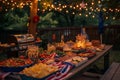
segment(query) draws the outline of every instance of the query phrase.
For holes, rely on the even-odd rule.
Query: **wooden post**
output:
[[[28,33],[33,34],[34,37],[36,37],[36,30],[37,22],[36,24],[33,20],[34,16],[38,15],[37,14],[38,4],[38,0],[32,0],[32,4],[30,10],[31,8],[30,13],[30,21],[28,29]]]
[[[100,35],[100,40],[101,44],[103,44],[103,40],[102,42],[103,38],[101,33]]]

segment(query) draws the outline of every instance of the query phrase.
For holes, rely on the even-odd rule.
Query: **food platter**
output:
[[[9,58],[11,59],[7,59],[1,62],[0,63],[0,70],[4,72],[19,72],[23,70],[24,68],[32,66],[34,63],[29,59],[25,59],[13,58]]]
[[[47,65],[43,63],[39,63],[34,65],[35,66],[29,67],[29,68],[25,70],[24,68],[24,70],[19,73],[21,74],[19,74],[22,79],[23,80],[62,80],[60,78],[67,74],[67,73],[75,66],[71,64],[66,62],[58,62],[60,63],[56,63],[51,65]],[[37,68],[37,72],[36,70]],[[39,67],[40,66],[42,67]]]
[[[97,54],[93,52],[82,52],[84,53],[79,53],[78,56],[83,57],[87,57],[89,59],[95,56]]]
[[[86,49],[72,49],[72,52],[77,53],[81,53],[86,51]]]
[[[66,62],[68,62],[76,66],[76,67],[79,66],[88,61],[88,58],[86,57],[74,56],[76,57],[73,57],[65,61]]]
[[[24,68],[32,66],[34,64],[28,64],[30,65],[26,65],[17,67],[10,67],[4,66],[0,66],[0,70],[2,70],[4,72],[19,72],[23,70]]]

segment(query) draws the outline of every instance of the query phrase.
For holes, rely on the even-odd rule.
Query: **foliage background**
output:
[[[58,4],[69,6],[71,5],[73,6],[77,4],[78,3],[82,3],[82,1],[80,0],[38,0],[40,1],[38,5],[39,9],[42,10],[47,10],[44,12],[38,12],[38,16],[40,17],[40,21],[39,21],[37,26],[40,30],[40,28],[45,28],[62,27],[78,27],[85,26],[98,25],[98,12],[91,12],[91,14],[96,14],[94,18],[91,15],[87,16],[86,17],[86,13],[88,13],[91,11],[85,11],[83,8],[80,12],[83,14],[81,15],[77,14],[78,13],[79,13],[77,9],[76,10],[68,7],[64,8],[63,9],[61,12],[57,11],[49,6],[44,5],[44,3],[52,5],[53,4],[56,6],[54,7],[58,7]],[[11,10],[11,6],[9,5],[3,4],[1,0],[0,1],[0,7],[3,6],[3,11],[2,9],[1,11],[0,9],[0,29],[11,30],[26,30],[29,25],[30,7],[26,5],[22,8],[15,8]],[[109,16],[109,19],[104,19],[104,25],[120,25],[120,17],[119,13],[104,13],[103,11],[104,14]],[[117,8],[119,9],[120,7],[120,1],[118,0],[101,0],[102,7],[114,9]],[[97,0],[84,0],[85,3],[88,3],[87,8],[89,8],[90,7],[92,2],[96,5],[92,6],[94,9],[98,7],[100,5]],[[4,10],[6,8],[10,9],[7,12],[5,11]],[[113,21],[113,16],[116,16],[116,19],[114,20]],[[19,4],[21,0],[19,1],[17,1],[15,2]],[[67,13],[64,11],[68,10],[70,13]],[[70,14],[73,12],[77,13],[75,14]],[[11,0],[6,0],[9,1]]]

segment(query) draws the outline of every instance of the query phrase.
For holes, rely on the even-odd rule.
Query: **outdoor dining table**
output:
[[[112,48],[112,45],[106,45],[104,50],[100,52],[97,52],[96,55],[97,56],[95,56],[87,61],[87,62],[79,66],[78,66],[70,71],[68,75],[64,78],[64,80],[68,80],[74,76],[75,74],[79,72],[79,75],[83,75],[81,74],[86,71],[89,67],[101,58],[104,57],[104,62],[103,67],[104,65],[104,71],[106,71],[109,67],[110,63],[109,59],[109,55]]]
[[[72,76],[73,78],[75,74],[76,75],[78,72],[80,76],[81,75],[86,71],[88,70],[86,69],[89,69],[91,65],[92,65],[101,58],[104,57],[104,65],[103,63],[104,67],[104,70],[107,70],[109,67],[109,63],[110,65],[109,60],[109,55],[112,48],[112,45],[106,45],[103,51],[97,52],[96,55],[97,56],[95,56],[90,59],[87,59],[89,60],[84,63],[78,66],[77,66],[70,71],[65,77],[64,80],[72,80]],[[19,76],[15,77],[17,76],[13,77],[16,78],[19,80],[18,78],[21,78]],[[8,80],[9,80],[9,79],[8,78]],[[63,80],[63,79],[62,78],[62,80]]]

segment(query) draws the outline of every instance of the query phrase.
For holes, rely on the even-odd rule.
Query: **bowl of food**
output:
[[[3,61],[0,62],[0,70],[2,70],[4,72],[19,72],[23,70],[24,68],[32,66],[33,64],[32,60],[28,59],[12,58],[8,58],[10,59],[7,59]]]

